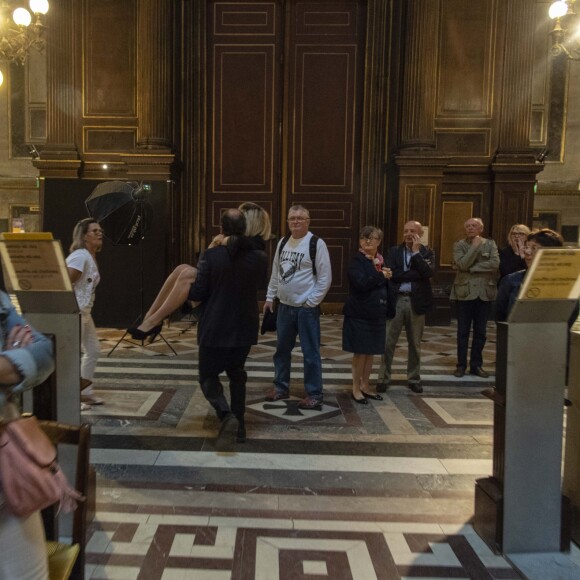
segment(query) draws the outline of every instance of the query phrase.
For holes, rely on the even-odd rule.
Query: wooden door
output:
[[[208,154],[206,198],[206,238],[217,232],[221,210],[248,200],[257,202],[271,213],[274,232],[280,236],[286,232],[285,220],[288,207],[298,203],[307,207],[311,215],[311,229],[327,242],[332,260],[333,282],[327,301],[343,301],[348,290],[345,267],[358,242],[360,196],[360,162],[365,40],[365,2],[361,0],[340,1],[320,0],[212,2],[208,11]]]

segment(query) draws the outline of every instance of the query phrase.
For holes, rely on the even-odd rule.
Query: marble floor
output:
[[[492,403],[480,394],[494,380],[474,377],[455,378],[455,327],[427,327],[423,343],[423,394],[414,394],[405,385],[406,350],[403,339],[395,355],[395,380],[382,401],[363,406],[350,400],[350,355],[341,350],[341,316],[322,317],[322,342],[325,400],[321,411],[300,411],[295,402],[302,395],[301,352],[293,358],[292,400],[266,404],[263,394],[272,386],[274,335],[264,335],[248,357],[247,440],[232,453],[216,452],[215,445],[218,423],[198,387],[195,326],[185,322],[172,324],[153,345],[145,347],[122,339],[122,330],[99,329],[103,349],[95,380],[96,394],[107,401],[82,415],[93,427],[91,461],[97,469],[97,511],[89,531],[86,573],[87,579],[200,580],[430,579],[439,578],[509,579],[523,577],[503,558],[493,554],[473,530],[474,479],[491,473],[492,449]],[[484,368],[494,370],[495,336],[490,323]]]

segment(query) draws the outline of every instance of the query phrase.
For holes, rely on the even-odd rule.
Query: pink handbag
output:
[[[78,501],[86,499],[69,485],[56,460],[56,449],[42,429],[35,416],[22,416],[22,417],[0,424],[0,484],[7,507],[11,513],[19,517],[25,518],[37,511],[59,502],[59,511],[69,512],[75,509]]]

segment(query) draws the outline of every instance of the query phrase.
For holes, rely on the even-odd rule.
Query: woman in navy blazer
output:
[[[385,266],[383,256],[377,251],[383,237],[381,229],[371,226],[364,226],[359,235],[360,250],[353,256],[347,271],[349,283],[349,294],[343,310],[344,315],[343,332],[343,350],[353,353],[352,366],[353,385],[351,399],[360,404],[368,404],[368,399],[383,400],[379,394],[369,392],[369,381],[374,354],[384,353],[386,319],[394,315],[394,298],[388,281],[392,275],[391,270]]]

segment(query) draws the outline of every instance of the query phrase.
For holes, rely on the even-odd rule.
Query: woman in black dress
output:
[[[368,399],[383,400],[379,394],[369,392],[369,381],[374,354],[382,354],[385,348],[386,318],[394,314],[394,302],[390,295],[390,285],[388,281],[392,275],[391,270],[385,266],[383,256],[377,251],[383,236],[381,229],[371,226],[366,226],[361,229],[359,239],[360,249],[352,259],[347,271],[349,282],[349,295],[344,307],[343,342],[342,347],[344,351],[353,353],[352,366],[353,386],[352,399],[360,404],[368,404]]]

